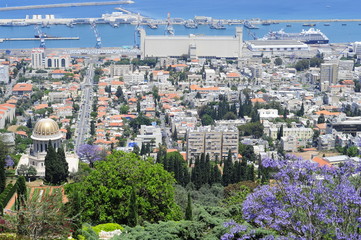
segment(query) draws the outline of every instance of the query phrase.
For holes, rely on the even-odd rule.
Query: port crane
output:
[[[95,48],[99,49],[100,47],[101,49],[102,41],[101,43],[101,38],[99,33],[95,22],[92,22],[91,25],[91,27],[93,31],[96,38],[96,43]]]
[[[139,44],[138,40],[140,37],[140,32],[142,28],[140,24],[141,22],[140,18],[140,14],[138,12],[137,20],[137,24],[135,28],[134,37],[134,46],[137,48],[139,48],[140,42]]]
[[[174,34],[174,29],[172,25],[170,17],[170,13],[168,13],[167,18],[167,24],[165,30],[165,35],[169,35],[173,36]]]
[[[38,34],[40,41],[40,46],[38,47],[42,48],[46,48],[45,41],[45,35],[39,27],[38,25],[34,25],[36,26],[34,27]]]
[[[251,30],[247,28],[248,35],[250,36],[255,40],[257,40],[258,39],[255,33],[251,31]]]

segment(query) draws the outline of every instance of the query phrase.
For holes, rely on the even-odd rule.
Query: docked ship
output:
[[[305,23],[301,26],[309,26],[312,27],[317,25],[313,23],[312,23]]]
[[[47,33],[43,33],[41,37],[41,35],[34,35],[35,38],[42,38],[40,37],[45,38],[57,38],[57,37],[50,35],[45,34]]]
[[[226,28],[221,22],[221,21],[216,22],[218,23],[212,23],[210,26],[211,29],[222,30],[226,29]]]
[[[189,20],[185,22],[184,26],[187,28],[194,29],[198,28],[198,26],[193,20]]]
[[[308,30],[303,30],[299,33],[285,33],[282,28],[280,31],[275,32],[271,31],[261,39],[264,40],[295,40],[303,42],[307,44],[325,44],[329,43],[329,40],[327,36],[318,29],[311,28]]]
[[[245,27],[249,29],[257,29],[260,28],[252,24],[248,21],[245,21],[244,24]]]
[[[153,29],[157,29],[158,27],[158,25],[156,23],[150,22],[147,24],[149,28]]]

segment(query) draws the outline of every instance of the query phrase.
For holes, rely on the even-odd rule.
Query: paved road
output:
[[[171,138],[171,133],[169,127],[168,128],[165,124],[165,115],[163,114],[161,114],[160,117],[161,122],[160,126],[162,131],[162,136],[165,140],[165,141],[167,148],[168,149],[172,149],[174,148],[172,139]]]
[[[80,145],[85,143],[85,140],[90,130],[90,117],[93,95],[93,86],[94,68],[92,63],[90,63],[87,71],[87,75],[84,77],[84,81],[81,85],[83,92],[82,99],[79,111],[78,119],[75,136],[75,150],[77,150]]]

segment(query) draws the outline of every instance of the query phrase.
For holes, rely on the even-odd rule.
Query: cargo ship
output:
[[[301,26],[309,26],[312,27],[317,25],[313,23],[312,23],[305,23]]]
[[[42,38],[58,38],[56,36],[48,35],[44,33],[43,35],[42,33]],[[39,35],[34,35],[35,38],[41,38],[41,36]]]
[[[327,36],[318,29],[311,28],[308,30],[303,30],[299,33],[285,33],[282,28],[280,31],[274,32],[270,32],[261,39],[263,40],[294,40],[303,42],[307,44],[325,44],[329,43],[329,40]]]
[[[193,20],[189,20],[185,22],[184,26],[187,28],[194,29],[198,28],[198,26]]]
[[[248,21],[245,21],[244,24],[245,27],[249,29],[257,29],[260,28],[252,24]]]
[[[218,23],[212,23],[210,26],[211,29],[222,30],[226,29],[226,28],[221,22],[221,21],[216,22]]]

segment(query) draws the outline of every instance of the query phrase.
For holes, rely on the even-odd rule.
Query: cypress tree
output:
[[[45,181],[52,184],[59,184],[60,182],[62,170],[62,164],[59,163],[57,154],[55,150],[52,145],[52,143],[49,139],[49,141],[47,149],[47,153],[45,157]]]
[[[94,120],[92,120],[90,126],[90,133],[92,136],[95,135],[95,124]]]
[[[277,133],[277,140],[281,140],[281,139],[283,136],[283,126],[282,124],[278,132]]]
[[[208,153],[207,154],[205,159],[204,172],[204,183],[209,183],[210,181],[210,176],[211,172],[210,174],[211,169],[210,162],[210,157]]]
[[[60,178],[59,180],[60,182],[64,182],[67,181],[67,178],[69,174],[68,163],[67,164],[65,153],[63,148],[59,148],[57,154],[57,158],[59,165],[60,163],[59,174]]]
[[[0,201],[0,216],[3,216],[3,205]]]
[[[18,198],[19,204],[20,205],[24,205],[24,204],[27,199],[27,194],[26,181],[24,176],[19,176],[16,183],[16,190]]]
[[[128,212],[128,223],[130,227],[134,227],[138,225],[138,206],[136,194],[134,188],[132,188],[132,190],[129,203]]]
[[[200,178],[200,184],[201,184],[200,186],[206,183],[206,175],[205,170],[206,172],[205,165],[205,155],[203,152],[201,155],[198,169]]]
[[[221,183],[222,181],[222,175],[217,164],[216,164],[213,169],[214,175],[214,183]]]
[[[199,168],[200,163],[199,156],[197,156],[195,160],[195,163],[193,168],[192,169],[191,179],[194,184],[197,190],[198,189],[199,189],[201,185],[201,178]]]
[[[238,117],[243,118],[244,118],[244,107],[242,102],[240,102],[238,114]]]
[[[192,207],[191,196],[189,192],[188,195],[188,201],[185,213],[185,220],[187,220],[192,221],[193,217],[192,216]]]
[[[247,176],[246,180],[252,181],[256,181],[255,180],[254,165],[253,164],[247,165]]]
[[[141,156],[145,155],[146,147],[145,149],[145,144],[142,142],[140,153]]]
[[[150,143],[147,143],[146,146],[146,154],[148,154],[148,156],[151,152],[151,150]]]
[[[27,121],[26,126],[30,129],[32,129],[32,122],[30,117]]]
[[[45,168],[45,180],[50,183],[53,182],[54,166],[54,161],[56,161],[56,153],[52,146],[52,144],[50,140],[49,140],[47,149],[47,153],[44,160]]]
[[[244,157],[239,165],[240,167],[239,171],[240,173],[240,180],[243,181],[247,179],[247,161]]]
[[[237,183],[241,181],[242,179],[242,174],[241,167],[242,167],[240,162],[238,161],[237,160],[234,164],[234,168],[233,181],[232,183]]]
[[[7,151],[4,143],[0,140],[0,193],[2,193],[4,191],[6,184],[5,164],[5,160],[7,153]]]
[[[227,159],[225,160],[224,165],[222,178],[222,182],[223,186],[227,186],[228,184],[232,183],[233,173],[233,164],[232,159],[231,150],[229,150]]]
[[[283,117],[284,119],[288,119],[287,118],[288,111],[287,108],[284,108]]]

